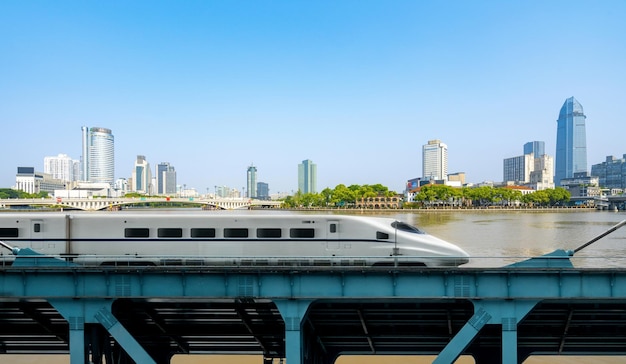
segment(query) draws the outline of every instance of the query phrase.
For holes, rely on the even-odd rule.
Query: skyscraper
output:
[[[247,197],[250,198],[256,198],[257,196],[257,168],[252,165],[248,167],[247,172]]]
[[[147,194],[151,194],[150,186],[152,181],[151,171],[150,166],[146,159],[144,155],[138,155],[136,160],[132,174],[132,186],[131,191]]]
[[[95,127],[89,128],[81,126],[82,136],[82,154],[81,163],[82,171],[81,176],[84,181],[99,183],[107,183],[112,186],[114,182],[114,137],[110,129]]]
[[[302,163],[298,165],[298,190],[302,193],[316,193],[317,175],[317,166],[312,161],[307,159],[302,161]]]
[[[554,181],[555,185],[559,186],[562,179],[574,177],[574,173],[587,172],[586,132],[585,127],[585,117],[582,105],[573,97],[569,97],[565,102],[561,108],[557,122],[557,133],[556,150],[555,173]]]
[[[423,161],[422,165],[423,171],[423,178],[426,180],[443,180],[447,179],[448,170],[447,149],[447,145],[438,140],[430,140],[427,144],[423,145]]]
[[[161,195],[176,194],[176,172],[174,167],[167,162],[163,162],[157,165],[156,188],[157,189],[156,193]]]
[[[257,193],[256,198],[262,200],[269,200],[269,186],[267,183],[263,182],[257,182]]]
[[[76,181],[79,177],[77,175],[77,171],[79,162],[71,159],[68,155],[64,154],[60,154],[57,156],[48,156],[44,157],[44,173],[50,174],[53,178],[68,182]]]
[[[524,155],[533,153],[533,158],[539,158],[545,154],[545,142],[541,141],[534,141],[532,142],[528,142],[524,144],[523,149],[523,153]]]

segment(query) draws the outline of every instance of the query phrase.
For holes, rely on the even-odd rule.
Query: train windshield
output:
[[[395,221],[390,225],[394,228],[403,231],[411,233],[421,234],[425,234],[425,232],[420,230],[416,227],[400,221]]]

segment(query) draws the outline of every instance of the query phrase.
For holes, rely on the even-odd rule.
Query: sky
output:
[[[154,169],[159,162],[169,162],[177,170],[177,182],[202,193],[217,186],[246,187],[246,168],[256,165],[258,181],[269,183],[270,193],[290,193],[298,189],[298,164],[307,158],[317,164],[318,190],[340,184],[381,184],[401,193],[407,180],[422,176],[422,146],[434,138],[448,145],[448,173],[465,172],[467,182],[501,181],[503,159],[522,155],[524,142],[544,140],[547,154],[555,155],[557,117],[564,100],[573,95],[582,105],[586,115],[588,166],[626,154],[626,117],[626,1],[539,1],[416,1],[324,0],[184,1],[16,1],[0,1],[0,121],[1,139],[0,187],[14,186],[17,166],[32,166],[43,172],[43,158],[63,153],[79,160],[81,151],[81,126],[111,128],[115,138],[115,178],[130,178],[136,156],[143,154]]]

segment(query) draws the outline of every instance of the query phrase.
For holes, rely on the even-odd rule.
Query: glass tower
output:
[[[317,166],[312,161],[307,159],[302,161],[302,163],[298,165],[298,188],[301,193],[316,193],[317,173]]]
[[[533,153],[533,158],[539,158],[545,154],[545,143],[542,141],[535,141],[531,142],[528,142],[524,144],[523,149],[524,155]]]
[[[157,170],[156,183],[157,193],[162,195],[167,194],[176,194],[176,172],[174,167],[167,162],[163,162],[157,165]]]
[[[557,122],[557,133],[556,150],[555,173],[554,184],[559,187],[562,179],[574,177],[574,173],[587,172],[587,161],[586,140],[585,121],[586,117],[584,114],[582,105],[573,97],[569,97],[565,102],[561,108]]]
[[[257,196],[257,168],[252,165],[248,167],[247,172],[247,197],[250,198],[256,198]]]
[[[95,127],[89,128],[83,127],[83,158],[82,162],[83,170],[83,178],[86,178],[86,181],[97,183],[107,183],[112,186],[114,182],[114,137],[110,129]]]

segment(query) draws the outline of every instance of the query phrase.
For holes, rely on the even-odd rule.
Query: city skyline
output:
[[[16,166],[32,166],[41,171],[44,156],[66,154],[76,159],[81,155],[80,125],[98,125],[115,131],[115,178],[128,178],[135,155],[144,155],[153,162],[166,160],[176,167],[178,183],[202,191],[217,185],[238,188],[246,185],[244,171],[252,155],[260,174],[273,193],[297,191],[295,166],[306,157],[319,164],[318,189],[344,184],[382,184],[401,192],[407,180],[421,176],[421,146],[426,140],[441,139],[448,145],[448,173],[465,172],[468,182],[499,181],[502,177],[502,159],[519,154],[519,145],[531,140],[544,140],[546,154],[555,155],[558,106],[573,95],[584,105],[587,118],[587,167],[625,153],[622,141],[626,131],[622,110],[626,57],[626,4],[618,0],[591,5],[583,2],[513,3],[418,2],[401,1],[391,5],[377,2],[251,3],[241,6],[225,3],[164,4],[145,2],[96,4],[61,1],[53,3],[6,2],[0,3],[0,47],[4,50],[0,65],[0,117],[3,127],[3,149],[8,152],[0,167],[0,187],[14,186]],[[554,19],[585,19],[582,26],[559,23]]]

